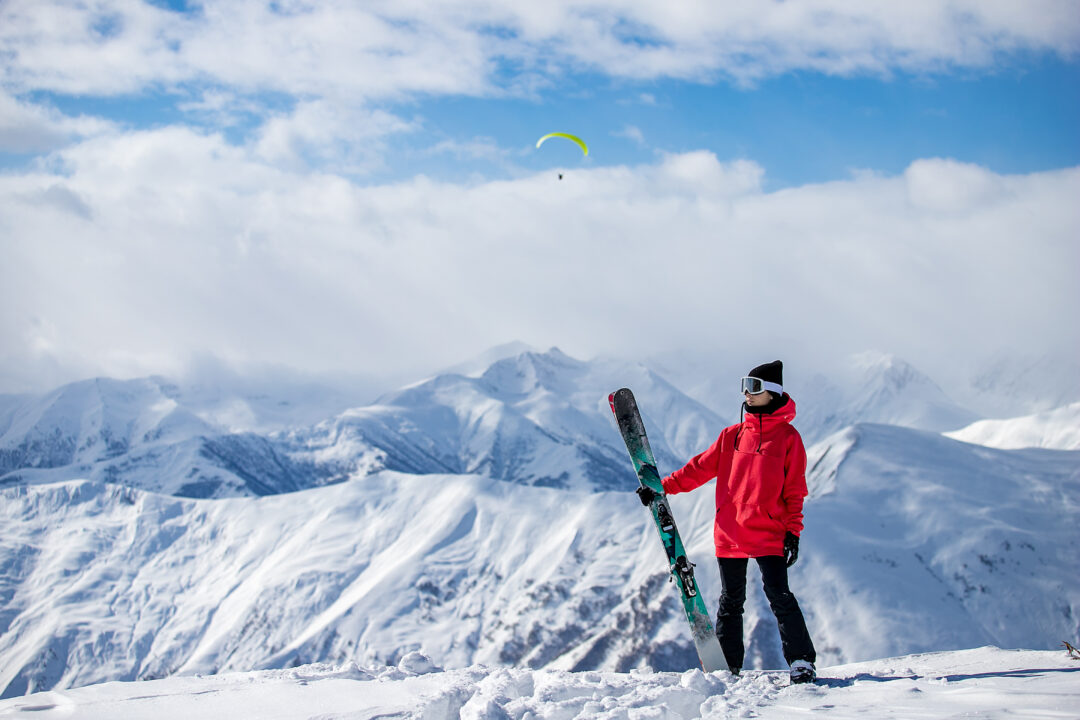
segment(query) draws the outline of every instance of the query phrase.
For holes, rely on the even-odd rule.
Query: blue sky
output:
[[[770,189],[847,178],[853,170],[872,170],[895,174],[920,157],[948,157],[981,165],[1001,173],[1022,173],[1073,166],[1080,160],[1080,64],[1047,57],[1027,59],[989,73],[850,78],[795,71],[748,88],[721,82],[656,81],[629,83],[588,75],[570,78],[533,99],[444,98],[420,102],[415,109],[424,119],[424,140],[490,138],[499,146],[523,153],[513,159],[530,170],[556,165],[572,168],[580,161],[576,150],[533,152],[532,139],[549,130],[564,129],[589,139],[592,165],[649,162],[656,152],[674,153],[706,148],[722,158],[752,157],[766,169]],[[470,170],[499,175],[499,168],[478,161],[472,167],[408,157],[396,172],[433,172],[444,178]],[[409,137],[401,145],[415,148],[417,138]],[[629,127],[641,132],[639,140],[627,135]]]
[[[209,357],[240,369],[266,365],[311,373],[423,374],[514,339],[583,356],[640,352],[621,328],[627,315],[651,325],[658,349],[703,358],[729,351],[815,358],[866,350],[894,353],[928,370],[971,376],[1006,355],[1077,357],[1080,339],[1063,310],[1075,306],[1080,162],[1080,14],[1070,0],[839,3],[828,0],[726,4],[695,0],[669,6],[631,0],[568,0],[549,4],[222,0],[176,3],[11,0],[0,7],[0,346],[0,391],[44,387],[90,375],[178,374]],[[533,143],[553,129],[579,134],[591,145],[587,159],[569,142]],[[650,293],[627,297],[614,278],[648,272]],[[753,312],[779,320],[740,322]]]
[[[537,153],[533,139],[556,128],[576,133],[588,140],[592,152],[586,166],[647,163],[657,155],[706,148],[722,158],[752,157],[765,168],[769,190],[840,179],[862,169],[896,174],[917,158],[946,157],[978,164],[1000,173],[1023,173],[1074,166],[1080,162],[1080,62],[1044,53],[1013,58],[985,71],[841,77],[797,70],[747,86],[721,80],[696,81],[662,78],[639,82],[596,74],[572,74],[526,97],[418,96],[399,102],[379,102],[387,111],[416,123],[415,128],[389,140],[390,163],[355,178],[366,183],[399,180],[420,173],[452,181],[479,175],[493,178],[551,167],[570,169],[583,165],[576,148],[551,145]],[[258,108],[225,125],[180,109],[205,88],[188,84],[166,90],[152,87],[118,95],[89,96],[37,91],[25,96],[68,115],[97,115],[132,129],[185,123],[208,132],[221,132],[236,145],[246,143],[268,114],[291,110],[297,99],[283,93],[252,93],[249,100]],[[432,150],[443,143],[489,142],[504,152],[496,159]],[[8,148],[3,162],[13,168],[39,155]]]

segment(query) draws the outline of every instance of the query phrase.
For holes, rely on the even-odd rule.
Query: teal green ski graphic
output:
[[[724,670],[728,668],[695,579],[694,574],[666,498],[633,393],[627,387],[609,394],[609,402],[641,485],[651,488],[657,496],[649,505],[668,559],[671,573],[679,592],[702,668],[707,672]]]

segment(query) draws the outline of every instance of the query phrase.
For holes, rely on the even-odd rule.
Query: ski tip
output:
[[[621,397],[624,408],[628,397],[631,403],[633,403],[633,395],[629,388],[624,387],[610,393],[608,397],[609,402],[612,412],[618,414],[616,409],[617,399]]]

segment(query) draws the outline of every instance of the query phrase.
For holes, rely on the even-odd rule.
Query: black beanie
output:
[[[748,373],[748,377],[752,377],[783,386],[782,374],[783,370],[783,365],[780,359],[772,362],[757,366]]]

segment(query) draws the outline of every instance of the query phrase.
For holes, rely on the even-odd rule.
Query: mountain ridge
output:
[[[298,407],[304,399],[286,389],[281,404],[251,391],[215,402],[204,389],[187,390],[162,378],[81,381],[41,396],[7,398],[5,430],[0,436],[0,485],[90,477],[183,496],[219,497],[289,492],[345,480],[383,468],[413,473],[479,473],[514,482],[600,489],[624,486],[624,453],[604,405],[607,392],[626,385],[638,395],[660,467],[674,469],[708,446],[730,419],[718,415],[642,364],[613,360],[580,361],[554,348],[541,352],[512,345],[493,349],[486,358],[498,358],[485,368],[466,362],[470,374],[444,373],[379,396],[374,403],[346,410],[313,425],[282,427],[279,406]],[[843,389],[824,377],[814,378],[802,396],[794,389],[799,414],[795,421],[809,446],[844,426],[872,420],[935,430],[964,428],[973,416],[949,401],[937,385],[909,365],[891,356],[869,354],[851,361],[859,381],[846,382]],[[273,418],[274,432],[235,429],[260,425],[259,417]],[[329,406],[322,390],[312,407]]]

